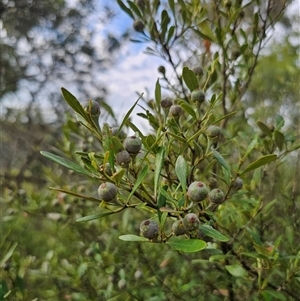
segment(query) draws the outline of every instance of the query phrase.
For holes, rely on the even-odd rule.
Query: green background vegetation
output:
[[[100,180],[87,178],[55,163],[40,155],[41,149],[83,164],[75,151],[98,152],[100,147],[96,137],[79,124],[73,112],[69,111],[59,91],[48,93],[56,116],[50,122],[43,116],[43,105],[38,100],[49,77],[42,78],[28,74],[29,63],[37,59],[40,73],[63,77],[63,70],[72,75],[74,82],[83,87],[79,92],[82,100],[90,99],[89,88],[79,71],[75,55],[66,51],[65,56],[70,56],[72,64],[67,64],[60,56],[54,60],[59,69],[44,64],[39,47],[32,42],[31,60],[11,42],[25,38],[31,41],[30,29],[41,29],[58,32],[60,39],[49,39],[46,47],[52,52],[72,46],[88,55],[100,68],[108,65],[113,68],[113,58],[127,41],[129,30],[117,39],[108,35],[106,53],[98,58],[87,38],[79,35],[95,2],[83,2],[75,9],[70,9],[64,1],[32,1],[33,5],[17,0],[13,6],[4,3],[0,7],[8,37],[1,41],[1,108],[1,179],[0,300],[144,300],[297,300],[300,289],[300,259],[299,212],[300,208],[299,97],[299,34],[295,28],[300,24],[297,16],[287,16],[285,7],[294,3],[267,1],[269,9],[265,24],[262,18],[266,8],[258,1],[248,1],[245,7],[238,1],[216,1],[201,1],[203,10],[199,11],[198,1],[177,1],[172,12],[172,1],[162,1],[162,6],[158,7],[158,1],[149,1],[149,7],[131,5],[126,12],[135,19],[142,19],[145,24],[145,34],[135,33],[130,38],[147,43],[147,51],[163,58],[173,70],[174,78],[158,73],[161,90],[176,99],[189,100],[189,80],[181,78],[183,65],[191,67],[200,63],[206,72],[208,102],[213,95],[221,95],[222,105],[214,108],[215,120],[233,111],[238,112],[222,122],[222,155],[235,170],[239,162],[239,151],[245,151],[254,138],[258,140],[246,161],[246,165],[265,155],[276,153],[279,159],[243,175],[244,186],[215,212],[216,226],[220,232],[231,238],[230,243],[208,240],[221,253],[212,254],[206,250],[194,253],[183,253],[175,251],[165,244],[125,242],[118,237],[125,234],[139,234],[140,221],[153,216],[148,210],[127,209],[120,213],[88,222],[75,222],[79,218],[99,213],[104,209],[93,202],[48,188],[58,187],[80,194],[96,197]],[[25,79],[29,85],[36,85],[27,106],[17,109],[6,108],[2,102],[18,91]],[[160,98],[157,92],[154,98],[142,99],[141,105],[148,109],[142,117],[148,121],[155,139],[158,128],[154,121],[163,119],[154,103]],[[100,87],[97,99],[100,103],[103,119],[114,125],[119,119],[105,102],[106,90]],[[275,24],[280,25],[283,35],[280,41],[267,38],[258,30],[276,34],[272,29]],[[160,16],[165,4],[169,8],[170,22]],[[179,128],[171,123],[170,130],[188,132],[188,124]],[[221,175],[221,168],[216,164],[211,166],[211,171]],[[180,153],[181,143],[167,146]],[[251,25],[257,16],[258,22],[255,35]],[[180,49],[187,49],[184,60],[179,58]],[[232,31],[234,27],[251,32],[245,35],[242,31]],[[177,35],[172,34],[171,24],[175,24]],[[128,122],[123,129],[128,130],[134,126]],[[153,78],[152,86],[157,88],[157,78]],[[122,8],[130,3],[118,1]],[[248,39],[247,43],[239,44],[241,38]],[[153,188],[149,182],[144,182],[149,190]],[[199,167],[200,175],[205,169],[205,165]],[[259,6],[263,15],[255,14]],[[107,18],[113,18],[107,7]],[[187,117],[189,108],[183,105]],[[221,59],[216,63],[216,52]]]

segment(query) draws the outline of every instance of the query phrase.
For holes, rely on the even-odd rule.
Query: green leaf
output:
[[[64,98],[69,105],[75,112],[81,116],[86,120],[88,121],[88,117],[82,106],[78,100],[77,100],[75,96],[70,93],[69,91],[64,88],[61,88],[62,93]]]
[[[160,34],[161,40],[164,44],[165,40],[165,35],[167,31],[168,27],[168,25],[170,22],[170,18],[166,10],[162,10],[161,17],[161,29]]]
[[[6,261],[13,255],[14,251],[16,248],[18,244],[16,241],[9,249],[5,255],[4,254],[0,254],[3,256],[0,262],[0,267],[2,268]]]
[[[266,300],[280,300],[285,301],[287,300],[284,293],[282,292],[271,290],[273,291],[267,290],[262,290],[264,291],[260,291],[260,293],[265,299]]]
[[[139,186],[140,186],[148,172],[148,165],[145,165],[141,172],[139,174],[137,178],[134,186],[131,191],[130,195],[128,197],[128,202],[130,199],[133,195]]]
[[[135,4],[135,3],[131,1],[127,1],[128,5],[129,4],[131,11],[135,13],[138,17],[138,18],[143,19],[143,17],[139,10],[139,9]]]
[[[277,114],[275,118],[275,122],[276,126],[274,127],[278,130],[281,129],[284,125],[285,124],[285,120],[284,119],[281,115]]]
[[[158,184],[160,176],[161,171],[163,167],[164,161],[165,151],[164,147],[161,146],[158,148],[158,152],[156,153],[155,162],[154,183],[154,192],[156,196],[157,194]]]
[[[134,17],[130,9],[126,6],[124,4],[121,0],[117,0],[118,4],[122,10],[126,12],[133,20],[134,18]]]
[[[265,124],[262,122],[258,121],[256,122],[258,127],[259,127],[263,134],[264,134],[269,137],[273,136],[272,135],[272,133],[269,127]]]
[[[162,213],[159,209],[166,206],[166,202],[167,198],[166,197],[168,186],[166,185],[162,186],[164,187],[160,187],[159,192],[157,199],[157,208],[158,218],[161,223],[161,219]]]
[[[170,27],[168,31],[167,39],[166,43],[168,44],[172,38],[175,32],[176,27],[173,25],[171,26]]]
[[[269,155],[264,156],[249,164],[240,174],[241,175],[246,173],[252,170],[256,169],[273,161],[277,158],[277,155],[273,154],[269,154]]]
[[[88,171],[79,165],[69,160],[53,154],[45,151],[41,151],[40,153],[44,156],[63,166],[67,167],[67,168],[76,172],[93,178],[99,178],[99,175],[92,173]]]
[[[179,155],[176,161],[175,166],[175,172],[179,180],[183,190],[184,194],[186,193],[186,188],[187,170],[187,163],[182,155]]]
[[[211,237],[217,240],[225,242],[230,240],[229,239],[229,238],[222,234],[211,226],[209,225],[200,225],[199,228],[200,231],[207,236]]]
[[[242,277],[247,275],[247,271],[239,265],[226,265],[225,267],[230,274],[236,277]]]
[[[230,167],[224,159],[223,157],[218,151],[214,150],[213,153],[213,157],[226,169],[229,173],[231,172],[231,168]]]
[[[199,27],[200,29],[200,33],[199,31],[200,36],[202,36],[204,38],[214,42],[216,39],[207,21],[203,22],[202,22]]]
[[[206,242],[202,240],[198,239],[185,239],[174,237],[173,237],[166,242],[173,250],[175,250],[188,253],[197,252],[202,250],[206,248]]]
[[[191,92],[198,88],[199,87],[197,79],[193,71],[188,68],[189,67],[184,67],[182,72],[182,76],[185,83]]]
[[[49,189],[62,192],[67,194],[70,195],[78,197],[84,200],[86,200],[98,203],[98,205],[101,201],[102,200],[93,197],[89,197],[85,195],[79,194],[65,189],[52,187],[49,187]]]
[[[159,81],[159,80],[158,78],[155,86],[155,99],[158,111],[160,111],[161,97],[161,87]]]
[[[275,130],[274,133],[274,139],[276,143],[277,147],[278,145],[279,150],[282,150],[285,143],[285,138],[283,134],[284,133],[279,132],[281,131]]]
[[[80,222],[84,222],[93,220],[103,218],[101,217],[105,217],[116,213],[119,211],[114,212],[116,211],[111,211],[109,212],[101,213],[93,215],[85,216],[80,218],[75,221]]]
[[[133,105],[126,114],[119,128],[119,130],[120,132],[123,127],[127,122],[132,112],[140,99],[141,99],[142,95],[140,95],[136,102]]]
[[[123,235],[119,236],[119,239],[124,241],[128,241],[135,242],[133,241],[140,242],[149,242],[149,239],[144,237],[130,234],[126,235]]]
[[[185,101],[179,101],[178,103],[188,114],[192,116],[195,121],[197,118],[196,114],[192,106]]]

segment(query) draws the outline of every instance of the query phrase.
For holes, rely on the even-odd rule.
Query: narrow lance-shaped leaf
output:
[[[202,250],[206,248],[206,242],[202,240],[196,239],[185,239],[173,237],[171,239],[166,242],[173,250],[175,250],[188,253],[197,252]]]
[[[273,154],[269,154],[269,155],[264,156],[251,163],[240,173],[241,175],[252,170],[256,169],[273,161],[277,158],[277,155]]]
[[[134,17],[130,9],[125,5],[124,4],[121,0],[117,0],[118,3],[121,9],[127,13],[133,20],[134,18]]]
[[[175,165],[175,172],[179,180],[183,190],[184,194],[186,193],[186,187],[187,169],[187,164],[183,156],[181,154],[177,159]]]
[[[209,225],[200,225],[199,228],[200,231],[207,236],[211,237],[217,240],[225,242],[229,240],[226,236],[222,234],[211,226]]]
[[[88,117],[81,104],[80,103],[73,94],[72,94],[67,90],[65,88],[61,88],[62,93],[64,98],[69,105],[75,112],[81,116],[86,120],[88,120]]]
[[[145,165],[141,172],[139,174],[137,178],[134,186],[131,191],[130,195],[128,196],[128,200],[130,200],[130,199],[141,184],[146,176],[148,172],[148,165]]]
[[[90,201],[95,202],[99,204],[101,201],[102,200],[92,197],[91,197],[77,193],[64,189],[61,188],[49,187],[49,189],[62,192],[73,196],[81,198],[81,199]]]
[[[119,131],[121,131],[122,127],[126,124],[131,114],[138,102],[141,98],[143,94],[141,94],[137,100],[129,110],[126,114],[119,128]]]
[[[123,235],[119,236],[119,239],[124,241],[139,242],[149,242],[149,239],[144,237],[130,234],[126,234],[128,235]]]
[[[159,79],[158,79],[155,86],[155,99],[158,112],[160,111],[161,97],[161,87],[159,81]]]
[[[76,172],[80,174],[83,174],[87,176],[95,178],[99,178],[100,177],[96,174],[90,172],[85,169],[79,165],[69,160],[53,154],[45,151],[41,151],[40,153],[44,156],[63,166],[67,167],[67,168]]]
[[[213,157],[227,170],[230,174],[231,169],[230,167],[224,159],[223,157],[218,151],[214,150],[213,153]]]
[[[159,147],[158,151],[156,154],[155,164],[154,181],[154,189],[155,197],[157,194],[158,184],[160,176],[161,171],[163,167],[164,161],[165,151],[164,147]]]
[[[184,67],[182,72],[182,76],[185,83],[191,92],[198,88],[198,81],[193,71],[188,68],[189,67]]]
[[[116,213],[120,211],[120,210],[118,211],[114,211],[102,213],[97,214],[93,215],[85,216],[77,219],[76,221],[79,222],[85,222],[97,219],[101,219],[100,218],[108,216]]]

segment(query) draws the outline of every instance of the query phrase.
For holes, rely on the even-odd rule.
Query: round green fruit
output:
[[[207,197],[208,193],[208,189],[206,185],[203,182],[199,181],[195,181],[191,183],[188,188],[187,195],[189,199],[190,200],[194,202],[200,202],[204,200]]]
[[[164,109],[169,109],[172,105],[173,103],[171,98],[169,97],[164,97],[161,102],[161,107]]]
[[[212,190],[209,193],[209,198],[212,203],[219,204],[223,202],[224,200],[224,194],[220,189],[216,188]]]
[[[114,200],[116,200],[115,199],[117,195],[117,188],[114,183],[106,182],[100,185],[98,189],[98,195],[100,199],[106,202],[110,202]]]
[[[99,116],[101,112],[99,104],[95,101],[93,100],[89,100],[83,104],[83,109],[84,107],[85,112],[93,117],[97,117]]]
[[[126,135],[123,130],[119,130],[119,127],[111,127],[110,129],[112,136],[117,136],[122,142],[126,137]]]
[[[159,230],[159,226],[158,226],[157,222],[156,222],[152,220],[144,220],[140,225],[140,235],[144,237],[149,239],[153,239],[157,238]]]
[[[201,76],[199,77],[203,76],[204,72],[202,67],[199,65],[198,66],[194,66],[192,69],[192,70],[196,76]]]
[[[133,27],[135,31],[139,32],[143,32],[144,28],[144,23],[140,20],[135,20],[133,24]]]
[[[177,118],[182,114],[182,110],[181,106],[174,104],[172,105],[171,106],[169,110],[169,113],[171,117]]]
[[[183,220],[181,218],[180,220],[176,220],[172,225],[172,232],[177,236],[182,235],[186,233],[186,230],[183,224]]]
[[[198,216],[194,213],[188,213],[183,219],[183,225],[187,232],[188,231],[193,231],[199,228],[200,222]]]
[[[233,185],[233,187],[237,189],[238,190],[240,190],[243,186],[243,180],[239,177],[237,177],[234,182]]]
[[[220,128],[216,126],[215,126],[212,125],[208,127],[206,131],[207,136],[210,138],[215,138],[219,136],[220,132]]]
[[[142,143],[141,139],[135,136],[129,136],[131,137],[127,137],[124,142],[124,147],[126,151],[130,154],[134,155],[138,154],[141,149],[142,145]]]
[[[127,150],[123,150],[119,152],[115,155],[116,162],[117,164],[123,167],[128,167],[128,165],[129,165],[131,161],[131,157],[128,151]]]
[[[202,103],[205,101],[205,94],[202,90],[196,89],[198,90],[194,90],[191,94],[191,100],[195,102]]]

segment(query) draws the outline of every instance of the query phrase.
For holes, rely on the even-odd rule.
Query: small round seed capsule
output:
[[[188,231],[192,231],[198,229],[200,222],[198,216],[194,213],[188,213],[183,219],[183,224],[184,228]]]
[[[207,197],[208,193],[208,189],[206,185],[203,182],[199,181],[195,181],[191,183],[188,188],[187,195],[190,200],[194,202],[200,202],[202,201]]]
[[[116,162],[117,164],[123,167],[128,167],[128,165],[129,165],[131,161],[131,157],[127,150],[123,150],[119,152],[115,155]]]
[[[152,220],[144,220],[140,225],[140,235],[146,238],[153,239],[157,237],[158,235],[159,228],[158,223]]]
[[[141,149],[142,145],[142,143],[141,139],[135,136],[129,136],[131,137],[127,137],[124,142],[124,147],[127,152],[134,155],[138,154]]]
[[[212,190],[209,193],[209,198],[212,203],[219,204],[223,202],[224,198],[224,194],[220,189],[216,188]]]
[[[114,183],[106,182],[100,185],[98,189],[98,195],[100,199],[106,202],[108,202],[112,201],[116,198],[117,194],[117,188]]]
[[[95,101],[93,100],[89,100],[83,104],[83,107],[86,113],[87,113],[93,117],[97,117],[99,116],[101,112],[99,104]]]
[[[182,113],[182,108],[178,105],[175,104],[171,105],[171,106],[169,110],[169,113],[171,117],[178,118]]]
[[[186,233],[186,230],[183,224],[183,220],[181,218],[180,220],[176,220],[172,225],[172,232],[177,236],[182,235]]]

